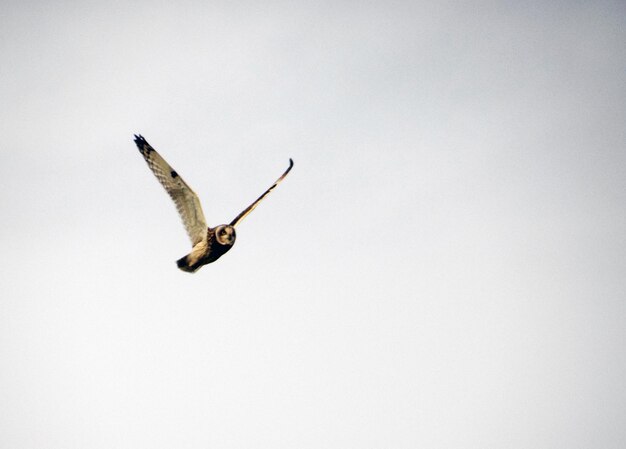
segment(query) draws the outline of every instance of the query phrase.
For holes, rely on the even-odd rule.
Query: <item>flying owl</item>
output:
[[[276,181],[272,186],[228,224],[222,224],[212,228],[207,226],[199,199],[192,189],[178,174],[141,135],[135,135],[135,143],[150,168],[174,202],[183,222],[192,244],[191,252],[177,261],[177,267],[186,272],[195,272],[204,265],[214,262],[231,249],[236,239],[235,227],[240,222],[284,179],[293,166],[293,161],[289,158],[289,167]]]

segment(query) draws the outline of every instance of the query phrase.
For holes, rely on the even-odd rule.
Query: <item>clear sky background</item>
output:
[[[57,448],[624,448],[626,441],[626,8],[622,1],[350,2],[179,1],[175,2],[4,1],[0,15],[0,217],[0,448]],[[174,207],[135,148],[132,133],[142,133],[199,194],[210,226],[230,221],[280,175],[292,156],[296,165],[286,180],[239,226],[236,247],[217,262],[192,275],[177,270],[175,260],[190,251],[188,240]]]

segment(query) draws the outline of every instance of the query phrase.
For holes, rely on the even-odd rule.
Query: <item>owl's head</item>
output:
[[[236,233],[234,227],[230,225],[220,225],[215,228],[215,237],[217,242],[222,245],[227,246],[231,246],[235,243],[236,237]]]

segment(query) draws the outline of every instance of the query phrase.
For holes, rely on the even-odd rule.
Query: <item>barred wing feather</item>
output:
[[[135,135],[135,142],[140,152],[146,161],[149,167],[174,202],[183,222],[193,247],[206,236],[207,230],[207,225],[199,199],[195,193],[179,175],[141,135]]]

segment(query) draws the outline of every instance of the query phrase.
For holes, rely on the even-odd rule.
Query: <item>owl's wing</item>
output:
[[[182,178],[177,173],[141,135],[135,135],[135,143],[152,171],[174,202],[183,222],[193,246],[194,246],[205,237],[207,230],[206,221],[198,197]]]
[[[293,166],[293,161],[290,157],[289,162],[289,166],[283,174],[277,179],[273,185],[269,188],[258,198],[249,206],[245,209],[234,219],[231,221],[230,225],[234,227],[249,214],[253,211],[260,202],[273,190],[278,186],[291,170]]]

